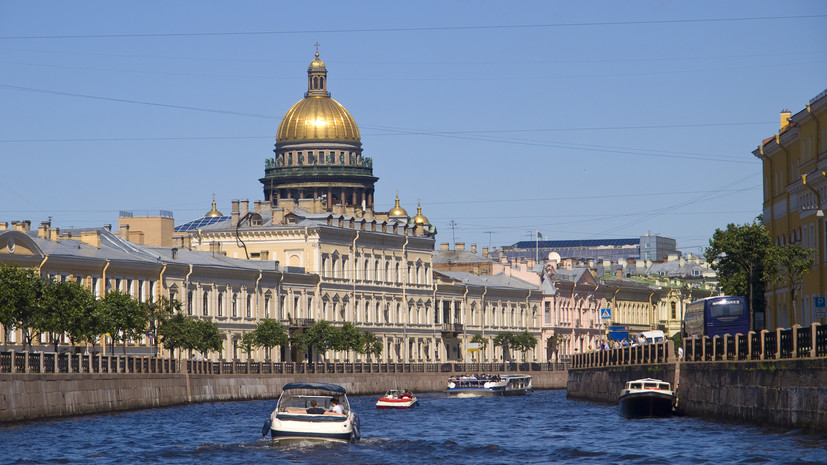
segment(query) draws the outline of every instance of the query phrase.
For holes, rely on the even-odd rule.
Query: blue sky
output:
[[[33,227],[50,217],[61,228],[116,224],[121,209],[140,215],[171,209],[178,225],[205,214],[214,193],[220,210],[229,214],[231,199],[261,200],[264,159],[271,156],[278,124],[289,107],[304,96],[306,72],[317,40],[329,73],[329,92],[351,112],[361,130],[364,155],[374,158],[377,209],[389,210],[398,189],[402,205],[413,215],[419,198],[425,215],[439,228],[437,242],[463,242],[496,247],[532,237],[537,230],[550,239],[632,238],[650,232],[676,238],[682,251],[699,254],[716,228],[750,221],[761,212],[761,164],[750,152],[778,131],[780,110],[798,112],[827,86],[827,3],[819,1],[491,2],[487,1],[401,2],[45,2],[1,1],[0,6],[0,154],[0,221],[31,219]]]

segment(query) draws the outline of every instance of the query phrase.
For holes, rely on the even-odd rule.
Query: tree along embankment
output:
[[[213,375],[171,374],[0,374],[0,423],[24,421],[67,416],[104,413],[207,402],[260,400],[278,398],[284,384],[296,381],[335,383],[344,386],[350,395],[380,394],[391,388],[405,388],[415,392],[439,392],[445,389],[450,373],[401,373],[315,374]],[[530,372],[535,389],[562,389],[566,387],[566,371],[561,371]]]

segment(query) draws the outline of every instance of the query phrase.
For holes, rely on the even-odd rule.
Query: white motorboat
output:
[[[376,406],[379,409],[407,409],[418,405],[417,398],[407,390],[389,390],[377,401]]]
[[[649,378],[627,381],[619,397],[619,406],[621,415],[628,418],[666,417],[672,415],[675,397],[670,384],[661,380]]]
[[[350,408],[345,389],[339,385],[323,383],[305,383],[298,382],[286,384],[283,388],[276,407],[264,426],[263,435],[270,433],[274,442],[293,442],[306,440],[315,441],[354,442],[360,438],[358,418]]]
[[[524,395],[533,391],[532,378],[530,375],[517,374],[505,374],[503,375],[480,375],[453,377],[449,379],[449,383],[445,392],[449,395],[460,397],[495,396],[503,396]]]

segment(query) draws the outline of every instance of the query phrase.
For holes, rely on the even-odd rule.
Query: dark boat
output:
[[[627,382],[620,395],[619,406],[621,415],[627,418],[667,417],[672,415],[674,403],[674,394],[669,383],[656,379],[646,378]]]

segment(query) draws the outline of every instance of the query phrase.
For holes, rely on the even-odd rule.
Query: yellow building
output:
[[[778,245],[793,244],[815,250],[815,263],[811,272],[804,277],[803,284],[794,304],[789,288],[766,289],[767,310],[766,328],[789,327],[795,324],[806,325],[815,321],[825,321],[824,301],[827,296],[827,238],[824,211],[827,207],[827,127],[827,90],[814,97],[801,111],[794,114],[786,110],[781,112],[780,128],[778,134],[765,140],[753,153],[763,163],[763,218],[774,243]]]

